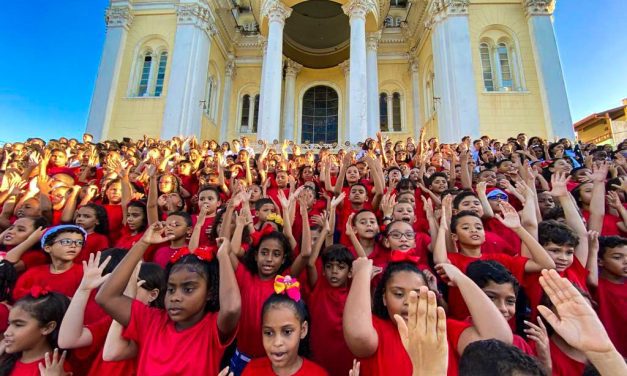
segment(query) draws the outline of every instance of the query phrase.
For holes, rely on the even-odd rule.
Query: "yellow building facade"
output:
[[[574,137],[552,20],[554,0],[133,0],[111,0],[106,16],[107,32],[86,130],[98,139],[140,138],[144,135],[166,138],[182,134],[223,141],[245,136],[273,140],[289,139],[297,143],[356,143],[381,131],[393,139],[416,137],[423,126],[429,137],[439,137],[442,142],[458,142],[464,134],[473,137],[487,134],[500,140],[520,132],[547,137]]]

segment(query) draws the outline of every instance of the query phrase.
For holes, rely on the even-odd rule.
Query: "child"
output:
[[[69,299],[62,294],[46,290],[37,286],[33,288],[31,292],[18,300],[9,313],[9,325],[4,334],[4,353],[0,359],[0,375],[39,375],[42,362],[49,363],[48,354],[55,350],[55,364],[58,359],[57,340],[61,321],[69,304]],[[63,362],[66,355],[62,355],[61,360],[66,371],[70,370],[69,366]]]
[[[17,273],[13,265],[9,262],[4,260],[0,262],[0,342],[4,337],[4,333],[8,326],[8,319],[11,306],[10,304],[11,300],[13,287],[17,279]]]
[[[81,265],[76,264],[72,261],[78,256],[85,241],[86,233],[81,227],[73,225],[61,225],[50,228],[46,231],[42,237],[40,243],[45,252],[50,255],[51,263],[48,265],[37,266],[30,269],[20,276],[16,284],[13,294],[14,299],[16,300],[26,295],[31,288],[35,286],[44,287],[49,290],[59,292],[69,297],[73,295],[79,285],[82,278],[82,269]]]
[[[232,341],[237,329],[241,306],[240,294],[229,258],[228,250],[230,245],[228,240],[219,239],[220,248],[217,255],[217,261],[204,254],[191,254],[184,249],[174,255],[166,271],[167,287],[165,301],[165,311],[149,307],[124,295],[125,288],[137,264],[150,244],[156,244],[173,239],[174,235],[162,236],[163,223],[155,223],[145,233],[141,240],[128,253],[99,291],[95,299],[112,318],[125,327],[123,336],[136,342],[138,347],[138,374],[161,375],[177,374],[194,375],[218,374],[219,363],[225,349]]]
[[[143,201],[135,200],[129,202],[126,207],[123,220],[124,226],[121,231],[120,238],[116,240],[114,247],[130,249],[134,244],[140,240],[143,235],[143,233],[148,226],[148,220],[146,204]]]
[[[408,319],[408,298],[411,291],[418,291],[427,285],[427,278],[414,262],[394,262],[389,264],[385,270],[372,298],[370,294],[370,280],[372,272],[372,261],[360,256],[353,264],[353,280],[346,303],[343,319],[344,335],[349,348],[356,357],[361,358],[361,376],[380,375],[393,375],[408,376],[412,374],[412,364],[404,348],[393,317],[397,316],[396,321]],[[457,375],[457,359],[469,343],[482,339],[496,338],[510,344],[513,336],[506,322],[484,293],[454,266],[448,264],[442,266],[444,273],[451,282],[457,284],[462,290],[470,309],[478,319],[473,325],[452,320],[447,320],[447,333],[449,345],[449,375]]]
[[[267,357],[253,359],[245,369],[242,376],[271,376],[282,375],[305,376],[327,376],[328,374],[323,368],[305,358],[308,350],[309,316],[305,305],[300,296],[299,283],[289,276],[276,276],[274,284],[275,293],[270,296],[264,303],[261,311],[262,323],[263,346]]]
[[[42,217],[23,217],[17,219],[9,228],[2,233],[3,235],[0,240],[0,248],[5,254],[1,257],[13,264],[18,273],[22,272],[32,267],[46,264],[50,261],[47,256],[41,249],[40,244],[40,240],[45,228],[48,224],[47,218]]]
[[[221,205],[222,203],[218,189],[212,186],[208,186],[201,189],[198,193],[198,203],[199,213],[205,208],[204,222],[201,224],[199,242],[200,247],[208,246],[213,242],[215,245],[215,239],[210,239],[209,235],[211,231],[216,216],[217,210]],[[194,225],[197,226],[199,215],[195,218],[193,218]]]
[[[625,287],[625,282],[627,275],[627,239],[622,237],[614,236],[599,238],[598,264],[600,269],[600,274],[596,283],[592,283],[594,290],[594,295],[598,304],[597,312],[609,335],[616,348],[624,357],[627,356],[627,340],[623,332],[627,326],[626,314],[627,310],[627,290]]]
[[[363,209],[355,213],[350,215],[347,221],[346,229],[350,246],[349,249],[354,257],[358,257],[357,250],[361,247],[366,257],[373,258],[379,253],[383,254],[385,251],[378,241],[379,229],[378,221],[375,213],[367,209]],[[357,242],[357,247],[353,244]]]
[[[90,203],[79,208],[76,212],[74,223],[81,227],[86,231],[87,235],[85,243],[81,251],[74,261],[79,264],[89,259],[90,255],[103,250],[109,247],[109,241],[106,235],[109,233],[108,228],[108,219],[106,210],[102,206]]]
[[[170,244],[157,249],[154,255],[154,262],[164,268],[165,268],[171,256],[177,252],[180,249],[187,246],[187,239],[191,236],[192,228],[192,217],[186,212],[182,211],[178,211],[169,214],[167,219],[165,222],[165,236],[170,238]]]
[[[320,324],[310,329],[312,354],[312,359],[328,371],[331,376],[346,376],[351,368],[353,356],[348,348],[344,339],[342,324],[342,317],[348,293],[348,287],[352,264],[355,258],[347,248],[341,245],[332,245],[323,251],[322,256],[323,272],[323,278],[319,278],[313,254],[308,264],[308,275],[309,283],[313,290],[308,300],[308,304],[313,318],[320,320]]]
[[[256,219],[255,228],[256,230],[260,230],[266,222],[268,216],[272,214],[276,214],[277,210],[274,201],[269,198],[261,198],[255,202],[255,221]]]

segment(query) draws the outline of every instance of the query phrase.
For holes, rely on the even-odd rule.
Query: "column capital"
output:
[[[439,22],[450,16],[468,16],[468,8],[471,0],[434,0],[429,7],[427,11],[425,26],[426,28],[430,29],[434,24]]]
[[[412,73],[418,73],[419,69],[418,59],[415,57],[410,57],[409,60],[409,68]]]
[[[204,30],[210,37],[217,33],[213,17],[208,7],[200,4],[180,4],[176,6],[177,22],[180,25],[194,25]]]
[[[118,27],[122,27],[128,30],[129,29],[134,17],[130,6],[126,5],[127,6],[121,6],[111,7],[106,10],[105,15],[105,22],[108,28]]]
[[[346,76],[348,76],[350,71],[350,60],[348,59],[338,64],[339,69],[340,67],[341,69]]]
[[[286,59],[285,66],[286,64],[286,76],[297,76],[300,71],[301,71],[303,67],[304,66],[290,59]]]
[[[378,44],[381,37],[381,30],[378,31],[369,33],[368,32],[366,38],[366,42],[367,50],[375,50],[375,52],[378,48]]]
[[[368,12],[372,9],[374,5],[372,0],[351,0],[343,5],[342,8],[345,14],[349,16],[349,18],[354,18],[352,17],[364,19]]]
[[[555,7],[555,0],[525,0],[523,4],[525,11],[526,17],[537,16],[548,16],[552,15]]]
[[[235,58],[229,58],[229,59],[226,64],[225,71],[225,75],[228,77],[233,77],[236,73],[236,63],[234,59]]]
[[[267,0],[264,4],[261,10],[262,16],[267,17],[269,22],[278,22],[284,24],[286,19],[290,16],[293,9],[283,4],[281,0]]]

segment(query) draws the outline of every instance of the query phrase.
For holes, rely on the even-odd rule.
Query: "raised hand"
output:
[[[278,192],[277,197],[279,201],[279,202],[284,209],[286,209],[289,207],[290,201],[285,195],[282,189],[281,188]]]
[[[623,176],[619,178],[621,183],[620,185],[613,184],[612,187],[620,190],[624,192],[627,192],[627,178]]]
[[[345,192],[341,192],[338,196],[334,197],[331,201],[331,204],[332,208],[336,208],[339,204],[343,202],[346,196]]]
[[[386,217],[390,217],[393,213],[394,206],[396,205],[396,195],[391,193],[391,191],[390,191],[383,195],[383,196],[381,200],[380,206],[384,216]]]
[[[520,217],[515,209],[509,203],[505,202],[500,202],[499,206],[501,210],[501,215],[496,215],[496,218],[505,226],[511,229],[516,229],[521,227]]]
[[[228,366],[227,366],[219,372],[218,376],[234,376],[233,372],[230,372],[230,370]]]
[[[613,191],[608,191],[606,197],[607,202],[609,206],[618,211],[619,210],[623,207],[623,205],[617,192]]]
[[[523,330],[529,339],[533,340],[535,342],[537,354],[539,359],[547,368],[551,369],[551,364],[550,349],[549,338],[547,330],[540,316],[537,317],[538,325],[531,322],[525,320],[524,323],[529,327]]]
[[[431,198],[425,198],[425,197],[421,195],[421,199],[423,203],[423,208],[427,219],[436,219],[432,201]]]
[[[55,348],[51,357],[49,352],[45,352],[44,361],[45,364],[39,363],[38,365],[40,376],[64,376],[68,374],[63,369],[67,352],[64,350],[59,358],[59,349]]]
[[[165,222],[157,222],[148,227],[141,239],[141,241],[147,244],[157,244],[165,242],[170,240],[175,236],[173,235],[166,236],[163,234],[166,226]]]
[[[487,182],[483,181],[477,183],[476,188],[477,195],[482,196],[486,196]]]
[[[353,226],[353,221],[355,214],[356,213],[351,213],[348,218],[346,224],[345,228],[346,226],[345,232],[348,237],[351,238],[356,236]]]
[[[552,190],[551,188],[550,194],[556,197],[563,197],[568,196],[569,193],[567,188],[567,184],[570,180],[570,176],[565,173],[559,172],[555,172],[551,177],[551,184]]]
[[[90,291],[101,286],[106,281],[110,275],[103,276],[102,274],[112,257],[108,257],[100,264],[101,252],[97,252],[96,254],[90,254],[88,261],[83,261],[83,277],[79,286],[79,289]]]
[[[227,258],[230,251],[231,245],[230,239],[229,239],[225,237],[220,237],[216,239],[216,243],[220,246],[217,252],[217,257],[223,257],[226,256]]]
[[[349,376],[359,376],[360,374],[360,362],[359,362],[355,359],[354,358],[353,365],[353,366],[351,370],[349,370]]]
[[[613,350],[613,346],[600,320],[588,301],[579,293],[569,280],[563,278],[554,270],[543,270],[539,282],[556,309],[557,314],[544,305],[538,305],[538,311],[562,338],[570,345],[583,352],[607,352]]]
[[[436,271],[442,280],[450,286],[456,286],[458,282],[464,275],[457,267],[452,264],[448,263],[442,263],[437,265],[436,266]]]
[[[592,174],[589,175],[590,179],[594,182],[600,183],[604,183],[607,177],[607,176],[609,169],[609,164],[605,161],[601,162],[593,165],[592,170]]]

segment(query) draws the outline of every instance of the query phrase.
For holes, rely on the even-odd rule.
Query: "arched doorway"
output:
[[[306,91],[303,97],[301,142],[317,143],[321,142],[326,143],[333,143],[338,141],[338,94],[334,89],[328,86],[321,85],[310,88]]]

